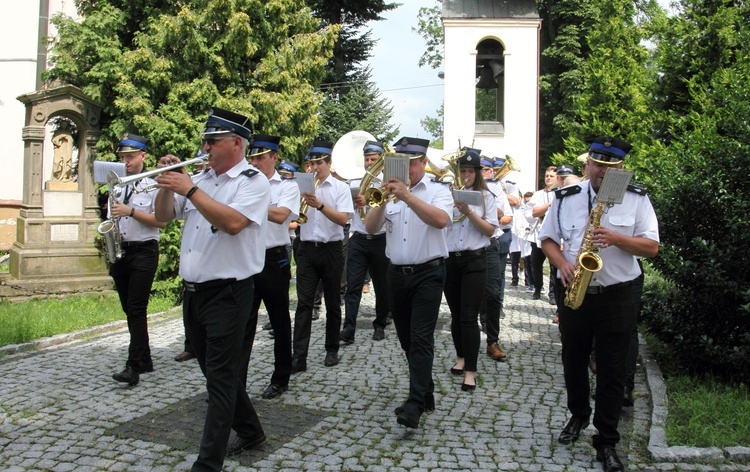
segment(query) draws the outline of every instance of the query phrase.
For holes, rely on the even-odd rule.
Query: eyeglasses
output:
[[[209,146],[213,146],[219,141],[220,141],[228,139],[234,139],[235,136],[227,136],[223,137],[219,137],[215,138],[213,137],[207,138],[203,138],[201,142],[204,147],[207,143]]]

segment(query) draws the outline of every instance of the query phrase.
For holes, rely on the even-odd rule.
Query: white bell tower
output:
[[[535,191],[539,148],[539,70],[540,50],[539,29],[541,24],[535,0],[444,0],[442,14],[444,33],[444,150],[449,153],[464,145],[481,149],[484,156],[502,158],[508,155],[521,167],[521,173],[514,176],[523,191]]]

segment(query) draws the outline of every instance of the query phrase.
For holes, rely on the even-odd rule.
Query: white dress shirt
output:
[[[478,250],[490,246],[490,237],[483,235],[469,219],[468,215],[459,222],[453,221],[447,228],[446,240],[449,252]],[[482,206],[469,205],[473,212],[479,215],[496,229],[498,228],[497,208],[495,196],[489,191],[482,191],[484,202]],[[455,207],[453,213],[453,219],[455,220],[459,218],[461,214]]]
[[[155,188],[147,192],[141,191],[156,182],[152,179],[147,177],[136,182],[132,185],[127,185],[124,191],[117,200],[121,203],[125,203],[131,208],[143,213],[154,214],[154,201],[156,193]],[[131,242],[155,240],[159,240],[159,228],[154,226],[150,226],[137,221],[136,219],[128,216],[119,218],[118,224],[121,237],[123,242]]]
[[[279,224],[269,220],[266,224],[263,225],[263,230],[266,249],[281,246],[285,246],[290,244],[289,230],[289,224],[298,217],[300,205],[300,194],[298,185],[292,179],[282,179],[278,172],[274,171],[274,175],[269,179],[270,189],[270,206],[277,208],[286,208],[290,210],[290,214],[285,221]]]
[[[309,207],[306,214],[309,220],[304,224],[300,225],[300,240],[324,243],[335,241],[342,241],[344,237],[343,227],[333,222],[315,208]],[[331,174],[322,182],[318,185],[315,194],[322,204],[337,211],[347,213],[350,219],[354,213],[351,192],[347,184],[337,179]]]

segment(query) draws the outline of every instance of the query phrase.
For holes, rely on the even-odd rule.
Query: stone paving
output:
[[[507,287],[504,318],[501,322],[501,342],[509,355],[508,362],[496,363],[480,351],[478,386],[474,392],[461,392],[462,377],[449,374],[455,358],[450,335],[448,307],[444,302],[435,336],[436,348],[434,370],[437,410],[424,414],[418,431],[398,426],[393,410],[408,394],[407,366],[391,324],[383,341],[371,340],[374,293],[365,294],[355,343],[341,348],[339,366],[324,368],[324,316],[314,322],[307,372],[293,375],[288,392],[274,400],[260,399],[272,371],[272,338],[259,328],[249,371],[248,388],[269,439],[262,447],[225,461],[225,471],[277,470],[386,471],[429,470],[588,471],[602,470],[591,445],[592,425],[572,447],[559,444],[555,439],[567,420],[558,328],[551,321],[555,308],[544,301],[534,301],[524,287]],[[205,411],[205,383],[195,360],[178,364],[172,358],[182,350],[183,328],[178,309],[151,319],[150,333],[155,372],[142,375],[140,384],[133,388],[123,388],[111,379],[111,374],[123,368],[129,338],[122,323],[112,325],[112,331],[84,336],[35,351],[0,351],[0,470],[14,471],[187,471],[196,457]],[[747,470],[747,465],[652,463],[648,452],[651,405],[644,367],[638,368],[635,408],[624,409],[620,429],[623,439],[618,448],[628,470]],[[259,326],[268,320],[262,313]]]

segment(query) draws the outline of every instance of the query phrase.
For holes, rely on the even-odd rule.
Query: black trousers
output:
[[[345,304],[345,314],[343,330],[354,334],[356,330],[356,323],[362,295],[362,289],[369,269],[375,292],[375,307],[376,317],[373,323],[373,327],[385,328],[389,309],[386,285],[386,274],[389,262],[385,254],[385,235],[379,235],[368,238],[365,234],[355,233],[349,238],[347,264],[347,288],[344,300]]]
[[[318,282],[322,280],[326,311],[326,324],[325,347],[326,351],[339,352],[339,332],[341,324],[341,311],[340,298],[341,282],[344,260],[341,240],[322,244],[304,241],[300,241],[297,251],[297,268],[296,281],[298,301],[293,332],[293,359],[307,359],[311,334],[313,305]]]
[[[543,265],[546,257],[540,246],[534,243],[531,243],[531,268],[532,284],[534,287],[534,295],[540,295],[543,288]]]
[[[485,253],[477,256],[450,256],[446,261],[446,274],[444,288],[444,292],[451,314],[451,333],[457,357],[464,359],[464,371],[476,372],[480,340],[480,332],[478,322],[479,308],[484,296],[487,274],[487,257]]]
[[[291,319],[289,309],[289,289],[291,277],[291,266],[286,246],[280,246],[266,250],[264,270],[253,277],[255,287],[251,313],[251,319],[257,320],[261,302],[265,305],[274,334],[274,371],[271,378],[271,383],[284,386],[288,385],[291,372],[292,346],[292,340]],[[244,368],[242,381],[246,386],[247,372],[257,324],[252,324],[248,339],[245,340],[246,352],[243,359]]]
[[[151,289],[158,263],[159,254],[157,241],[153,240],[130,246],[126,244],[124,258],[111,265],[110,272],[115,284],[123,310],[126,315],[130,339],[126,365],[138,371],[152,365],[147,322],[147,310]]]
[[[420,411],[424,411],[424,398],[425,394],[434,392],[434,383],[432,377],[432,371],[434,356],[434,334],[439,312],[446,273],[444,264],[411,274],[404,274],[391,266],[387,273],[387,280],[389,291],[389,301],[394,323],[401,347],[405,353],[409,367],[409,395],[404,408]]]
[[[255,438],[265,433],[239,375],[245,368],[241,362],[244,342],[250,329],[255,329],[256,320],[250,317],[254,290],[252,277],[247,279],[195,292],[184,291],[183,316],[188,337],[201,369],[206,379],[208,402],[205,424],[198,457],[192,467],[193,471],[220,471],[223,465],[231,429],[243,438]]]
[[[567,395],[567,405],[573,417],[589,418],[591,413],[588,366],[592,342],[596,336],[596,393],[593,423],[599,433],[593,437],[593,444],[596,449],[616,445],[620,438],[618,427],[623,398],[626,361],[631,333],[635,322],[636,306],[631,285],[618,287],[601,294],[587,294],[580,308],[573,310],[564,305],[565,290],[557,279],[557,304],[559,308],[559,327],[562,343],[562,358]]]

